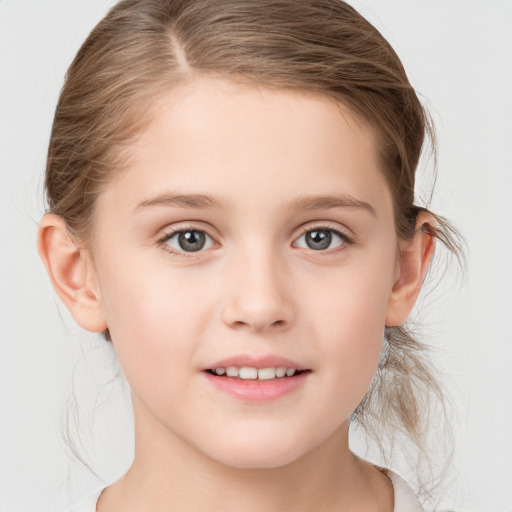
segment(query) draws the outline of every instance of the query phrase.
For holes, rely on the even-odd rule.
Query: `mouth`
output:
[[[313,370],[297,366],[291,361],[273,357],[256,359],[246,358],[238,358],[239,365],[235,365],[235,359],[220,361],[211,368],[207,368],[202,372],[214,390],[219,391],[245,403],[259,403],[270,402],[295,393],[305,386]]]
[[[245,366],[230,366],[224,367],[220,366],[212,369],[207,369],[206,372],[215,377],[219,377],[225,379],[230,379],[248,381],[276,381],[293,378],[305,373],[312,372],[308,369],[303,370],[291,367],[282,366],[274,367],[260,368]]]

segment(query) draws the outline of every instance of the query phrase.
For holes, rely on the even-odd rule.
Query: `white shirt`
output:
[[[386,474],[390,479],[393,485],[394,491],[394,512],[423,512],[423,509],[412,490],[403,479],[393,472],[389,470],[384,470]],[[104,489],[104,487],[96,490],[92,493],[84,500],[77,505],[68,510],[67,512],[96,512],[96,507],[99,496]]]

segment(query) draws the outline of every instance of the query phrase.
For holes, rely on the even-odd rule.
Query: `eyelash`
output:
[[[199,229],[193,226],[183,226],[176,229],[172,229],[167,232],[157,241],[157,245],[167,252],[177,257],[182,258],[189,258],[194,256],[195,252],[178,251],[170,247],[165,243],[169,240],[174,236],[180,233],[185,233],[190,231],[194,231],[203,233],[213,241],[215,246],[217,245],[212,236],[211,236],[203,229]],[[204,252],[201,250],[197,251],[197,253]]]
[[[324,224],[320,224],[318,225],[308,226],[301,229],[300,235],[295,239],[295,243],[303,236],[308,233],[315,231],[327,231],[333,233],[339,237],[343,241],[340,245],[332,249],[320,250],[308,249],[323,257],[327,257],[338,254],[346,250],[350,246],[355,244],[355,239],[351,236],[337,228]]]
[[[332,249],[320,250],[308,249],[322,256],[327,257],[341,252],[347,249],[351,245],[355,244],[355,240],[350,236],[336,228],[323,224],[311,226],[303,227],[299,235],[295,240],[294,244],[303,236],[308,233],[315,231],[327,231],[332,233],[339,237],[342,241],[340,245]],[[166,245],[166,242],[179,233],[184,233],[190,231],[194,231],[203,233],[208,237],[216,244],[215,241],[205,230],[192,226],[184,226],[166,232],[162,237],[157,240],[157,245],[167,252],[179,258],[188,258],[193,257],[195,252],[200,253],[205,251],[201,250],[188,252],[175,250]]]

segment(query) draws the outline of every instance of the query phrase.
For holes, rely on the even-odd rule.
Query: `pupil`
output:
[[[332,239],[332,235],[330,231],[324,230],[316,230],[306,233],[306,242],[309,248],[316,250],[322,250],[327,248],[330,246]]]
[[[197,231],[184,231],[179,234],[178,241],[181,248],[185,251],[189,252],[193,252],[198,251],[204,247],[205,243],[205,234],[201,232]]]

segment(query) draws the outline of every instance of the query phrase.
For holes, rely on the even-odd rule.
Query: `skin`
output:
[[[92,245],[84,249],[68,238],[63,220],[47,214],[40,225],[39,250],[57,292],[82,328],[101,333],[107,327],[132,392],[136,441],[134,464],[125,476],[102,493],[97,511],[174,510],[222,510],[271,511],[351,510],[391,512],[394,496],[388,477],[350,452],[348,444],[349,417],[367,391],[378,364],[385,325],[397,325],[405,321],[415,301],[433,251],[433,238],[419,230],[410,242],[396,239],[391,195],[382,174],[374,134],[347,109],[317,96],[245,86],[226,81],[201,78],[171,92],[160,101],[154,121],[129,149],[130,162],[125,172],[108,186],[98,199]],[[251,403],[219,392],[206,381],[202,370],[234,354],[284,356],[311,370],[303,386],[293,392],[268,403]],[[208,235],[204,250],[185,253],[170,232],[181,229],[202,231]],[[316,229],[339,231],[327,249],[315,250],[307,246],[305,232]],[[216,205],[176,203],[176,194],[214,197]],[[304,196],[341,196],[342,204],[305,204]],[[422,213],[417,226],[432,220]]]

